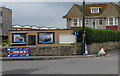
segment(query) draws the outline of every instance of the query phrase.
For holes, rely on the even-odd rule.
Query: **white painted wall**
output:
[[[59,43],[62,44],[69,44],[77,42],[76,41],[75,35],[70,35],[64,34],[60,34],[59,37]]]

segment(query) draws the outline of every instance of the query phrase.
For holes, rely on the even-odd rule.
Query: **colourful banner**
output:
[[[17,48],[9,48],[7,49],[8,55],[8,57],[22,57],[29,56],[30,50],[30,48],[28,47],[21,47]]]

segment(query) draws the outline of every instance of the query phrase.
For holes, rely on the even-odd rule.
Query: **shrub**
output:
[[[120,39],[120,31],[104,30],[100,29],[94,29],[86,27],[85,28],[85,35],[86,33],[85,39],[88,44],[95,43],[99,42],[99,43],[113,41],[119,41]],[[81,42],[82,40],[82,28],[79,28],[78,42]]]
[[[2,40],[2,46],[6,46],[8,44],[8,40]]]

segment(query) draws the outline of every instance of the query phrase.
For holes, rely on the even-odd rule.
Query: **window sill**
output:
[[[119,26],[117,25],[105,25],[108,26]]]
[[[70,26],[73,27],[82,27],[80,26]]]
[[[27,44],[25,43],[10,43],[12,45],[14,45],[17,44],[15,45],[20,44]]]
[[[91,14],[99,14],[99,12],[91,12]]]

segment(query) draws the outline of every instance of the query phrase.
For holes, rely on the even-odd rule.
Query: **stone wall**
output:
[[[76,54],[75,50],[75,46],[73,45],[53,45],[49,46],[40,46],[34,47],[30,47],[31,52],[30,55],[34,56],[38,55],[36,56],[58,56],[71,55],[75,55]]]
[[[89,53],[92,54],[97,54],[99,50],[103,47],[106,52],[113,51],[117,49],[120,49],[120,41],[115,41],[117,42],[110,42],[98,43],[94,43],[87,45]],[[77,46],[77,53],[75,54],[81,54],[82,48],[82,43],[78,43]]]
[[[78,44],[68,45],[53,45],[39,46],[29,46],[30,48],[30,56],[64,56],[73,55],[77,55],[81,54],[82,46],[81,48],[81,43],[76,43]],[[106,52],[109,51],[114,50],[120,48],[120,42],[106,42],[104,43],[95,43],[88,45],[88,47],[89,53],[94,54],[96,54],[100,49],[102,46],[104,48]],[[9,47],[4,47],[2,50],[2,56],[7,56],[7,51],[5,50]]]
[[[73,45],[50,45],[48,46],[29,46],[30,48],[30,56],[62,56],[75,55],[76,53],[75,46]],[[2,49],[2,56],[7,56],[7,51],[6,51],[8,47],[6,47]]]
[[[112,42],[98,43],[93,43],[88,46],[89,53],[97,53],[100,49],[102,46],[106,52],[109,51],[116,50],[114,49],[119,49],[120,47],[120,41],[118,42]]]

